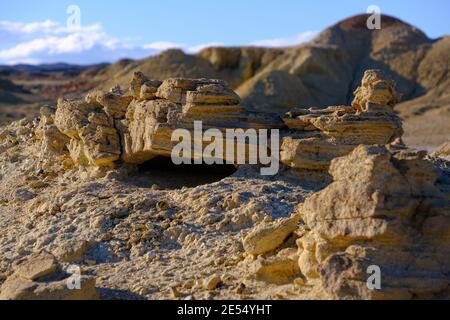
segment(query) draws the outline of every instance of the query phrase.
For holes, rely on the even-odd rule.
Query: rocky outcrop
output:
[[[251,267],[256,279],[260,281],[264,281],[266,283],[272,283],[282,285],[291,283],[296,279],[301,279],[301,274],[298,263],[298,254],[294,248],[288,248],[279,251],[276,255],[270,256],[266,258],[261,257],[261,256],[252,263]]]
[[[450,249],[450,204],[448,194],[441,191],[436,184],[437,177],[431,162],[423,159],[424,154],[405,150],[396,150],[390,151],[383,147],[373,146],[359,146],[350,155],[332,160],[330,170],[334,180],[328,187],[305,200],[298,208],[304,223],[302,229],[307,231],[297,241],[300,253],[299,264],[302,273],[309,279],[320,278],[325,289],[336,299],[390,299],[435,298],[449,294],[450,287],[450,259],[448,253]],[[369,289],[370,265],[380,269],[381,287]]]
[[[93,91],[87,94],[85,99],[87,103],[101,106],[106,114],[112,119],[123,118],[131,101],[136,94],[137,93],[133,93],[133,95],[123,92],[119,86],[114,86],[109,92],[105,92],[98,90]],[[133,92],[134,82],[131,85],[130,91]],[[139,92],[136,99],[140,98]]]
[[[389,80],[378,70],[368,70],[364,75],[361,86],[355,92],[355,98],[351,106],[336,106],[323,109],[313,109],[293,111],[288,113],[283,120],[291,132],[284,137],[281,148],[281,161],[288,166],[300,169],[327,170],[331,160],[347,154],[360,144],[370,145],[375,144],[384,145],[392,142],[402,135],[401,121],[397,116],[392,108],[398,100],[398,95],[395,91],[393,82]]]
[[[282,129],[281,162],[292,168],[326,171],[332,159],[347,154],[360,144],[389,144],[402,135],[401,123],[391,107],[399,100],[393,84],[378,70],[368,70],[363,78],[361,87],[356,90],[354,105],[294,111],[288,113],[282,121],[276,116],[251,112],[240,106],[240,97],[222,80],[172,78],[161,82],[149,79],[139,72],[135,74],[127,93],[116,87],[109,92],[94,91],[88,94],[84,100],[74,101],[60,100],[54,118],[56,127],[70,139],[67,147],[74,162],[83,166],[111,167],[120,161],[127,163],[139,164],[158,156],[171,157],[172,148],[180,141],[172,141],[172,133],[177,129],[183,129],[194,137],[194,121],[202,121],[201,133],[211,128],[218,130],[224,136],[222,142],[225,156],[227,144],[225,137],[226,129]],[[191,158],[199,157],[198,151],[192,147]],[[235,140],[233,144],[235,148],[239,141]],[[237,161],[233,158],[225,160]],[[209,144],[204,141],[202,146]]]
[[[370,70],[365,72],[362,81],[361,86],[357,88],[354,93],[355,97],[352,103],[352,107],[361,112],[368,111],[374,107],[375,105],[393,108],[400,100],[400,95],[395,90],[395,82],[386,78],[379,70]]]
[[[239,97],[223,80],[171,78],[161,82],[148,79],[138,71],[131,82],[129,93],[125,93],[116,86],[109,92],[94,91],[88,94],[84,101],[59,100],[55,118],[55,124],[61,132],[70,138],[67,147],[75,164],[105,167],[111,166],[119,159],[126,163],[142,163],[159,155],[170,156],[172,149],[179,141],[171,141],[172,132],[177,129],[186,129],[193,134],[195,120],[202,121],[203,131],[213,127],[225,133],[225,129],[240,128],[268,128],[280,128],[284,125],[276,116],[262,115],[244,110],[239,104]]]
[[[240,99],[234,91],[230,89],[226,83],[220,80],[196,79],[166,79],[157,89],[153,98],[133,100],[128,109],[125,118],[117,123],[122,139],[123,152],[122,157],[123,161],[131,163],[140,163],[159,155],[170,156],[172,149],[179,141],[171,141],[172,132],[177,129],[187,129],[194,137],[194,121],[202,121],[202,132],[210,128],[216,128],[225,134],[225,130],[231,128],[276,128],[282,125],[277,118],[246,112],[239,104]]]
[[[113,120],[108,116],[100,104],[91,100],[88,95],[87,101],[79,100],[74,101],[62,99],[58,100],[58,106],[55,113],[55,124],[60,131],[71,139],[67,147],[73,160],[77,163],[82,165],[101,166],[111,166],[113,162],[119,159],[121,152],[119,137],[118,133],[113,124]]]
[[[281,246],[286,239],[297,229],[297,225],[300,217],[294,215],[293,217],[259,225],[250,232],[243,240],[243,247],[246,252],[252,255],[260,255],[274,250]]]
[[[26,260],[19,264],[13,274],[6,279],[1,288],[0,296],[0,300],[81,300],[98,299],[98,294],[95,287],[95,278],[91,276],[83,276],[79,275],[79,279],[71,281],[71,275],[61,270],[61,266],[53,255],[42,250],[41,252],[33,254]],[[74,282],[79,280],[79,285]]]

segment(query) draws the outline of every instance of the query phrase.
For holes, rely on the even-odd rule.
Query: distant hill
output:
[[[16,85],[10,81],[5,79],[0,79],[0,101],[4,103],[10,103],[12,104],[24,102],[24,100],[18,95],[28,93],[23,87]]]
[[[23,72],[34,73],[57,72],[81,72],[94,67],[97,68],[103,68],[109,65],[108,63],[101,63],[93,65],[76,65],[64,63],[55,63],[53,64],[41,64],[37,65],[23,64],[11,65],[13,66],[0,65],[0,72]]]
[[[435,40],[429,39],[422,31],[394,17],[382,16],[382,30],[368,30],[366,26],[367,15],[358,15],[342,21],[321,32],[312,42],[293,47],[277,49],[249,47],[215,47],[205,49],[196,55],[186,54],[179,50],[169,50],[159,55],[136,61],[124,60],[109,66],[97,74],[96,79],[105,87],[118,83],[126,85],[131,78],[134,71],[139,70],[156,79],[179,76],[188,77],[215,77],[227,80],[241,95],[248,106],[263,111],[268,107],[275,108],[281,113],[295,106],[323,106],[331,104],[348,103],[352,98],[352,94],[364,71],[369,68],[381,68],[395,80],[405,100],[420,96],[436,86],[440,79],[444,79],[449,68],[450,54],[448,37]]]
[[[45,101],[55,101],[60,95],[64,95],[77,93],[81,94],[85,91],[91,89],[98,84],[92,79],[98,71],[107,67],[108,63],[103,63],[92,65],[75,65],[64,63],[56,63],[54,64],[43,64],[37,65],[21,64],[10,66],[0,66],[0,104],[8,104]],[[17,93],[29,95],[17,97]]]

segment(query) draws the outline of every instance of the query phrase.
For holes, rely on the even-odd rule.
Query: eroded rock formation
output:
[[[72,101],[59,99],[55,117],[55,124],[61,132],[70,138],[68,148],[75,163],[100,167],[113,166],[119,159],[126,163],[142,163],[159,155],[170,156],[173,147],[178,141],[170,141],[174,129],[185,129],[193,132],[195,119],[201,121],[204,129],[217,128],[225,134],[225,130],[231,128],[268,128],[281,128],[284,124],[275,116],[252,113],[245,110],[239,105],[240,97],[222,80],[172,78],[161,82],[147,79],[142,73],[137,72],[131,82],[129,92],[124,92],[116,86],[109,92],[94,91],[88,94],[85,99]]]
[[[174,129],[187,129],[193,137],[194,121],[202,121],[202,131],[215,127],[225,135],[226,129],[242,128],[247,129],[282,129],[281,162],[291,168],[326,171],[332,159],[347,154],[360,144],[389,144],[402,135],[401,123],[391,107],[398,101],[398,95],[395,91],[393,82],[385,78],[382,73],[376,70],[370,70],[365,73],[361,86],[355,91],[355,100],[351,106],[337,106],[320,109],[297,110],[288,113],[282,122],[278,117],[246,110],[239,105],[240,98],[224,81],[218,80],[173,78],[161,82],[147,79],[142,73],[136,73],[127,93],[116,87],[109,92],[94,91],[88,94],[84,101],[60,100],[54,117],[57,128],[70,139],[67,147],[75,164],[102,167],[111,167],[119,161],[135,164],[139,164],[158,156],[170,156],[173,148],[179,141],[170,141]],[[196,151],[192,149],[192,157],[196,157]],[[223,139],[222,143],[225,149],[227,143]]]
[[[427,298],[437,298],[444,294],[448,294],[450,282],[450,201],[449,193],[444,193],[436,182],[438,175],[433,170],[433,163],[423,159],[425,154],[406,150],[390,151],[383,147],[375,146],[359,146],[350,155],[332,160],[330,172],[334,180],[328,187],[305,200],[298,208],[304,223],[302,229],[307,230],[297,242],[300,250],[299,265],[302,273],[309,278],[320,278],[324,287],[335,298],[394,299]],[[370,290],[367,284],[369,276],[368,267],[374,265],[380,268],[381,288]]]
[[[72,101],[59,99],[54,119],[55,124],[60,131],[71,139],[67,147],[74,162],[82,165],[103,166],[111,165],[115,161],[119,159],[121,153],[119,137],[111,118],[109,118],[100,104],[90,101]]]
[[[324,109],[313,109],[293,111],[288,113],[283,120],[292,131],[283,138],[281,149],[281,161],[288,166],[301,169],[327,170],[331,160],[337,157],[345,155],[352,151],[355,147],[361,144],[369,145],[374,144],[385,145],[402,136],[401,121],[394,112],[392,107],[398,101],[398,95],[395,91],[393,83],[377,70],[368,70],[364,75],[361,86],[355,92],[355,98],[351,106],[335,106]]]

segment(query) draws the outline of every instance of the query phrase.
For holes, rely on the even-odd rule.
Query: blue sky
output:
[[[206,45],[264,45],[277,46],[292,45],[310,39],[318,32],[340,20],[352,15],[365,12],[369,5],[378,5],[383,13],[393,15],[416,26],[433,38],[450,34],[450,1],[446,0],[397,0],[393,1],[375,0],[367,1],[363,0],[319,1],[281,0],[275,1],[259,0],[229,0],[225,1],[203,0],[146,0],[110,1],[102,0],[42,0],[38,1],[24,0],[0,0],[0,64],[24,62],[35,63],[65,61],[75,63],[91,63],[103,61],[113,61],[123,57],[141,58],[170,47],[179,47],[188,52],[195,52]],[[69,5],[77,5],[81,12],[81,28],[77,31],[65,30],[68,17],[66,10]]]

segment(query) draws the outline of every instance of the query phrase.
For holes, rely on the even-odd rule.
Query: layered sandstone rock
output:
[[[281,128],[283,124],[278,117],[253,113],[245,110],[239,104],[240,98],[223,80],[171,78],[161,82],[147,79],[141,72],[136,72],[127,94],[117,87],[108,92],[94,91],[87,95],[85,101],[77,101],[59,100],[54,122],[59,130],[71,139],[67,146],[75,164],[105,167],[113,165],[120,158],[123,162],[138,164],[151,159],[159,155],[170,156],[172,149],[179,141],[171,141],[172,132],[177,129],[186,129],[193,135],[194,121],[202,121],[202,132],[210,128],[216,128],[225,135],[226,129],[241,128],[247,129],[274,128]]]
[[[448,193],[444,193],[436,184],[437,177],[432,163],[423,159],[424,154],[405,150],[388,151],[385,147],[360,145],[350,155],[332,160],[330,171],[335,181],[322,191],[314,194],[298,207],[304,223],[302,229],[307,230],[297,241],[300,253],[299,264],[302,273],[309,279],[320,278],[323,286],[336,299],[387,299],[434,298],[449,294],[450,275],[450,205]],[[370,290],[366,282],[371,274],[369,266],[379,267],[381,271],[381,288]]]
[[[180,141],[172,141],[172,135],[175,129],[184,129],[194,137],[194,121],[202,121],[202,133],[211,128],[215,128],[225,136],[226,129],[280,129],[285,126],[289,130],[282,130],[281,161],[286,165],[294,168],[326,171],[332,159],[350,153],[358,144],[388,144],[402,135],[401,122],[392,109],[398,98],[393,82],[387,79],[378,70],[368,70],[363,78],[361,87],[356,90],[356,97],[352,106],[339,106],[322,109],[296,110],[288,113],[284,119],[284,125],[277,116],[252,112],[240,107],[240,97],[222,80],[172,78],[161,82],[149,79],[140,72],[136,72],[128,92],[122,91],[119,87],[115,87],[109,92],[94,91],[88,94],[83,101],[60,100],[54,118],[56,127],[70,139],[67,147],[74,162],[84,166],[111,167],[120,160],[126,163],[140,164],[157,156],[171,156],[172,149]],[[201,150],[196,150],[192,147],[191,158],[198,157]],[[224,137],[221,142],[226,149],[227,142]],[[240,141],[235,140],[231,143],[236,147]],[[244,142],[244,147],[248,147],[250,142]],[[202,147],[206,146],[209,142],[203,142]]]
[[[327,169],[332,159],[347,154],[360,144],[375,144],[384,145],[392,142],[402,134],[401,121],[394,112],[392,108],[398,99],[398,95],[395,91],[393,82],[389,80],[378,70],[368,70],[365,74],[361,85],[355,92],[355,99],[352,106],[335,106],[324,109],[313,109],[293,111],[288,113],[283,120],[291,132],[284,136],[281,148],[281,161],[288,166],[300,169],[323,170]]]

